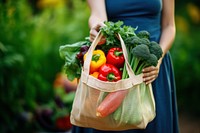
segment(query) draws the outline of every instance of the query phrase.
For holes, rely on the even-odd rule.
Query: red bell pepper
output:
[[[108,81],[113,82],[117,81],[121,79],[121,73],[118,68],[111,64],[105,64],[101,66],[99,70],[98,80],[99,79],[103,81]]]
[[[113,47],[115,48],[111,48],[108,52],[106,59],[107,59],[107,63],[110,64],[111,64],[117,67],[118,68],[122,68],[124,66],[124,62],[125,60],[123,54],[122,49],[118,47]]]

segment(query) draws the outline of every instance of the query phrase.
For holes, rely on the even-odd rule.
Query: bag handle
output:
[[[87,52],[86,60],[84,62],[83,67],[83,71],[89,75],[90,65],[92,57],[93,52],[101,38],[102,38],[103,34],[102,36],[101,32],[99,32],[93,41]]]
[[[125,63],[126,67],[129,77],[133,78],[137,77],[136,76],[130,65],[128,61],[128,55],[126,47],[122,38],[121,37],[121,36],[118,32],[118,37],[120,41],[122,48],[123,54],[125,59]]]
[[[96,89],[100,88],[100,90],[111,91],[127,89],[135,85],[139,84],[143,82],[143,74],[135,75],[128,61],[128,56],[125,44],[124,43],[123,39],[122,39],[120,34],[117,34],[118,37],[120,41],[122,48],[123,53],[125,58],[125,63],[127,72],[129,76],[129,78],[125,80],[124,79],[116,82],[107,82],[101,81],[89,75],[90,63],[91,63],[92,55],[94,50],[98,44],[103,35],[102,35],[101,31],[100,31],[95,38],[90,47],[88,51],[86,59],[84,63],[83,68],[82,75],[83,73],[82,80],[82,81],[86,83],[91,85],[91,86],[95,88],[95,86],[99,88]]]

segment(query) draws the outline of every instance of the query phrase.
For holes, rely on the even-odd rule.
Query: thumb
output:
[[[102,22],[98,22],[92,29],[96,29],[94,30],[99,31],[101,27],[107,26]]]

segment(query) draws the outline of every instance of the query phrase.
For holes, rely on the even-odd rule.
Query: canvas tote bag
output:
[[[135,75],[131,68],[130,64],[128,63],[128,59],[126,48],[124,43],[120,35],[118,34],[119,39],[121,43],[122,48],[125,59],[126,68],[129,76],[129,78],[117,81],[118,82],[108,82],[102,81],[89,75],[90,61],[91,63],[92,53],[100,40],[102,38],[102,34],[99,32],[95,39],[88,50],[88,54],[84,63],[79,83],[77,87],[76,94],[74,100],[70,117],[70,122],[74,125],[82,127],[87,127],[102,130],[111,130],[116,131],[114,130],[138,129],[142,129],[146,128],[147,124],[154,119],[155,115],[155,103],[151,85],[152,84],[146,85],[143,83],[142,74],[138,75]],[[96,110],[99,104],[105,96],[103,95],[106,93],[122,90],[127,90],[129,91],[119,108],[113,113],[103,118],[96,117]]]

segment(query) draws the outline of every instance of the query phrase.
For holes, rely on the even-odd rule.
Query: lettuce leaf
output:
[[[76,57],[76,56],[80,51],[81,46],[88,44],[88,41],[79,41],[81,42],[77,42],[72,44],[67,44],[60,46],[59,50],[60,56],[61,58],[65,60],[65,62],[64,69],[68,79],[71,81],[75,79],[76,78],[80,78],[81,72],[82,67],[79,60]]]

